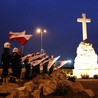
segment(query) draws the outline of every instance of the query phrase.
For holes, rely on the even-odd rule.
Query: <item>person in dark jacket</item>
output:
[[[37,70],[36,71],[36,75],[39,75],[40,73],[40,63],[36,65]],[[35,60],[40,60],[42,58],[40,57]],[[41,54],[36,54],[39,55]]]
[[[34,78],[37,74],[37,66],[32,66],[32,75]],[[33,50],[32,57],[37,55],[35,51],[34,52]]]
[[[41,66],[43,66],[43,74],[47,74],[48,73],[48,69],[47,69],[49,61],[48,55],[47,54],[43,56],[45,57],[43,58],[47,58],[43,61],[45,63]]]
[[[24,60],[26,72],[25,73],[25,79],[30,79],[30,75],[29,77],[30,73],[30,65],[29,60],[29,56],[26,56],[28,57]]]
[[[16,48],[13,48],[13,51],[11,56],[12,70],[12,77],[10,78],[10,82],[16,82],[16,79],[20,79],[20,75],[21,71],[20,73],[21,69],[21,56],[18,52],[18,48],[14,47]]]
[[[8,71],[10,63],[10,54],[9,50],[11,45],[9,42],[5,42],[4,44],[4,48],[3,52],[1,56],[1,60],[3,64],[2,79],[3,77],[6,81],[6,79],[8,75]]]

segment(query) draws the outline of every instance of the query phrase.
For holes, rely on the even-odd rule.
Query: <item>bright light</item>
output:
[[[46,33],[48,31],[44,30],[42,31]]]
[[[48,31],[44,29],[45,30],[41,30],[39,27],[36,31],[38,33],[44,32],[45,33]]]
[[[72,61],[70,60],[67,61],[70,63],[72,63]]]
[[[40,33],[41,31],[42,30],[38,28],[37,31],[37,33]]]

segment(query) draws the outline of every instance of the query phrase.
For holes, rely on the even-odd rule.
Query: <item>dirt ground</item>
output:
[[[95,97],[93,98],[98,98],[98,79],[78,79],[75,81],[78,81],[82,84],[85,89],[92,89],[93,93],[94,91]],[[69,93],[63,96],[57,96],[52,94],[52,95],[45,96],[41,96],[41,98],[91,98],[86,95],[79,93],[81,94],[75,94]]]

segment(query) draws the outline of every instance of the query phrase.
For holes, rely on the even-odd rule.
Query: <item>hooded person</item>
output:
[[[12,75],[10,79],[10,82],[15,82],[17,81],[15,80],[20,78],[21,70],[21,55],[17,52],[20,50],[16,47],[14,47],[12,51],[11,57],[12,71]]]
[[[11,45],[9,42],[5,42],[4,45],[4,47],[3,52],[1,56],[1,60],[3,65],[2,78],[6,79],[8,75],[8,71],[10,64],[10,54],[9,50]]]
[[[30,68],[29,57],[31,56],[27,56],[25,60],[24,60],[26,72],[25,73],[25,79],[30,79]]]

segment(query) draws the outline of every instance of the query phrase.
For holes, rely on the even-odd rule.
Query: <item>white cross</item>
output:
[[[82,14],[82,17],[84,18],[79,18],[78,17],[77,22],[82,22],[82,26],[83,36],[83,41],[87,39],[87,33],[86,22],[89,22],[87,23],[91,22],[91,19],[86,19],[86,15],[84,14]]]

